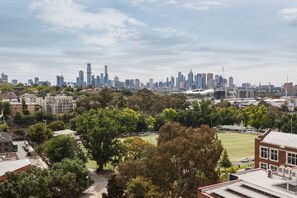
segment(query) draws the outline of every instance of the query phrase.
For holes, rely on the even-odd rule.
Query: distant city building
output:
[[[233,89],[234,87],[234,80],[232,76],[230,77],[229,78],[229,88]]]
[[[78,75],[77,82],[77,86],[80,87],[84,87],[85,86],[84,75],[84,71],[82,70],[80,70]]]
[[[0,83],[8,83],[8,75],[7,75],[4,73],[2,73],[1,76]]]
[[[17,79],[13,79],[12,81],[12,85],[15,86],[18,84],[18,80]]]
[[[56,78],[57,82],[56,85],[57,87],[61,87],[65,85],[64,79],[63,75],[59,75],[61,76],[57,75]]]
[[[39,78],[37,77],[34,78],[34,83],[35,85],[39,85]]]
[[[108,71],[108,67],[109,66],[105,65],[105,73],[104,80],[104,84],[107,84],[109,79]]]
[[[188,75],[188,89],[192,89],[193,81],[193,73],[191,69],[190,70],[190,71]]]
[[[28,81],[28,85],[31,86],[34,84],[32,79],[29,79]]]
[[[152,89],[153,89],[154,83],[153,79],[149,79],[149,88]]]
[[[87,86],[93,85],[92,84],[92,76],[91,78],[92,74],[91,63],[87,63]]]

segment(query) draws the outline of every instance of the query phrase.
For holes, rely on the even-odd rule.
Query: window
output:
[[[287,164],[296,165],[297,165],[297,154],[293,153],[287,153]]]
[[[278,150],[272,149],[270,149],[270,160],[277,161],[278,161]]]
[[[260,147],[260,157],[263,158],[267,159],[268,157],[268,148],[264,147]]]
[[[270,170],[275,171],[277,171],[278,167],[274,165],[270,165]]]
[[[265,169],[266,171],[267,167],[267,164],[265,163],[260,163],[260,167],[261,169]]]
[[[8,146],[8,142],[5,142],[5,146]]]

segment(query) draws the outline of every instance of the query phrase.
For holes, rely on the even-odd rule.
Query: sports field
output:
[[[258,136],[255,134],[235,133],[232,133],[220,132],[221,133],[217,133],[218,137],[222,141],[223,147],[227,149],[228,154],[231,161],[239,161],[241,158],[250,157],[254,156],[254,150],[255,138]],[[151,134],[153,135],[145,136],[141,136],[143,139],[151,143],[156,145],[157,144],[157,140],[155,139],[159,136],[156,134]]]

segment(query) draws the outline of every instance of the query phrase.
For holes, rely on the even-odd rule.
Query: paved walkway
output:
[[[107,192],[106,185],[107,187],[107,183],[110,173],[97,174],[94,169],[89,169],[91,173],[91,175],[94,180],[94,184],[87,190],[82,194],[81,198],[100,198],[102,197],[102,193]]]

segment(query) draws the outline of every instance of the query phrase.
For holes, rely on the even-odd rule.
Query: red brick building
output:
[[[280,166],[282,165],[286,167],[297,167],[297,135],[288,133],[274,132],[269,130],[255,139],[255,168],[270,169],[274,171]]]

